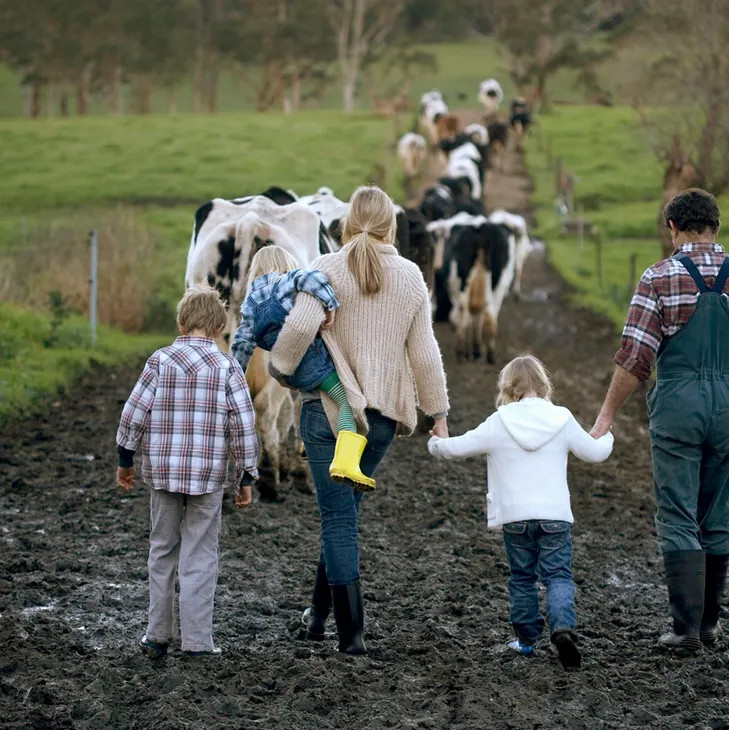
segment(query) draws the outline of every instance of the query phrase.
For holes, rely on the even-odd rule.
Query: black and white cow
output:
[[[219,290],[228,310],[228,320],[223,335],[223,341],[227,343],[239,320],[239,311],[247,284],[247,273],[252,257],[261,246],[273,244],[278,245],[290,252],[302,267],[308,266],[320,253],[320,221],[315,212],[299,202],[279,205],[267,196],[255,196],[233,200],[215,199],[201,206],[196,212],[185,277],[186,287],[204,280]]]
[[[493,362],[500,310],[514,277],[515,255],[515,239],[510,229],[502,225],[491,223],[483,216],[469,216],[462,214],[449,220],[428,225],[436,239],[436,252],[439,250],[439,239],[446,235],[441,261],[436,254],[435,268],[436,321],[448,320],[457,330],[457,355],[479,357],[485,342],[488,361]]]
[[[529,235],[526,221],[524,217],[499,209],[489,214],[488,218],[490,222],[505,225],[511,232],[515,239],[515,266],[513,284],[513,289],[518,299],[521,299],[521,285],[523,269],[526,260],[529,255],[534,249]]]
[[[500,224],[484,223],[479,226],[466,226],[455,228],[450,250],[446,252],[447,286],[452,305],[449,319],[456,329],[458,354],[467,357],[479,358],[485,345],[488,363],[493,363],[498,329],[498,319],[502,304],[510,288],[514,271],[514,237]]]
[[[215,199],[201,206],[196,212],[185,278],[186,287],[204,281],[217,288],[227,306],[227,322],[219,342],[221,349],[227,350],[233,332],[240,321],[240,307],[246,291],[250,262],[256,251],[265,246],[275,244],[287,250],[302,268],[308,267],[321,253],[321,222],[317,214],[307,206],[295,201],[290,193],[278,188],[266,191],[267,195],[251,196],[234,200]],[[262,497],[275,498],[284,471],[302,472],[308,475],[297,455],[288,462],[285,458],[290,434],[295,428],[295,404],[290,392],[277,383],[268,373],[268,352],[256,349],[246,372],[256,416],[256,426],[261,442],[261,456],[271,467],[273,481],[271,485],[258,483]]]

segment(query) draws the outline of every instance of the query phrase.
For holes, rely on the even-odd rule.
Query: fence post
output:
[[[577,207],[577,213],[578,217],[577,222],[579,242],[579,252],[582,253],[584,248],[584,207],[581,203]]]
[[[602,251],[603,235],[601,229],[597,229],[595,234],[596,254],[596,274],[598,286],[601,290],[603,283],[602,260]]]
[[[636,284],[637,274],[637,253],[633,252],[630,257],[630,278],[628,284],[628,296],[630,297],[632,294]]]
[[[95,347],[97,336],[97,303],[98,281],[98,233],[95,229],[89,232],[90,252],[90,302],[89,307],[90,339],[91,345]]]

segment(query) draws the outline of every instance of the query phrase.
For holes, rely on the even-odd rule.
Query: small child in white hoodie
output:
[[[476,428],[461,436],[444,439],[433,436],[428,443],[429,452],[438,458],[456,459],[487,454],[488,474],[487,515],[489,527],[503,526],[504,540],[511,573],[508,583],[510,598],[510,618],[517,638],[508,643],[509,647],[526,656],[532,655],[545,624],[540,614],[536,581],[539,574],[547,592],[547,612],[552,640],[564,667],[580,667],[581,658],[577,643],[574,597],[575,591],[571,568],[572,547],[570,530],[573,519],[566,476],[569,452],[587,462],[603,462],[612,452],[613,438],[611,432],[596,440],[581,428],[569,410],[551,403],[552,386],[542,363],[532,355],[523,355],[509,362],[500,373],[498,384],[497,411]]]

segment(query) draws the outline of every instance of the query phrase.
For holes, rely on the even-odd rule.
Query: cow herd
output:
[[[411,133],[401,138],[397,154],[411,163],[404,174],[414,176],[424,163],[430,150],[441,156],[445,171],[439,182],[426,190],[416,206],[397,207],[396,245],[402,255],[417,263],[431,292],[435,320],[450,320],[457,332],[458,355],[478,358],[484,350],[489,362],[493,362],[499,310],[511,287],[519,294],[522,265],[531,247],[524,218],[504,211],[493,211],[487,216],[483,201],[484,177],[491,150],[488,128],[480,123],[461,128],[456,116],[449,113],[438,91],[424,96],[420,116],[421,123],[437,125],[429,146],[422,135]],[[260,193],[230,200],[217,198],[201,205],[195,213],[185,278],[186,287],[203,281],[218,289],[227,306],[228,320],[218,344],[226,351],[239,319],[247,284],[247,274],[252,257],[261,247],[276,244],[291,253],[303,269],[322,254],[336,251],[341,247],[340,223],[347,213],[350,203],[337,198],[329,187],[320,187],[316,193],[301,196],[275,185]],[[297,401],[268,374],[268,353],[256,349],[246,373],[254,405],[263,459],[268,463],[272,476],[270,486],[260,492],[275,499],[284,472],[307,472],[298,455],[287,448],[291,431],[296,431]],[[434,107],[451,118],[445,125],[432,113]]]

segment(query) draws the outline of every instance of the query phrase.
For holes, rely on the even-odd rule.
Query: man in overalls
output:
[[[719,632],[718,616],[729,560],[729,309],[727,305],[729,257],[716,240],[721,218],[715,197],[697,188],[682,191],[666,205],[663,215],[672,237],[675,255],[649,268],[638,283],[627,317],[612,382],[591,435],[598,437],[608,431],[620,406],[641,382],[648,380],[655,362],[657,379],[647,396],[657,508],[655,523],[663,555],[674,630],[658,639],[661,647],[692,652],[716,642]]]

